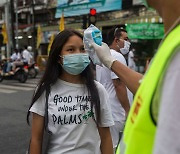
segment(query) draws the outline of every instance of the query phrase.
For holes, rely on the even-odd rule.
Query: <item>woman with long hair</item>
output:
[[[52,134],[49,141],[47,153],[50,154],[113,154],[112,142],[109,127],[114,124],[108,104],[108,97],[106,92],[102,85],[95,81],[90,64],[89,56],[84,49],[83,40],[83,36],[78,32],[74,30],[64,30],[56,36],[52,44],[45,72],[34,93],[31,104],[28,111],[27,120],[29,125],[29,116],[32,111],[32,127],[30,149],[30,154],[41,154],[42,152],[43,133],[45,128],[45,123],[47,123],[46,131],[48,130]],[[45,119],[46,98],[47,100],[48,115]]]

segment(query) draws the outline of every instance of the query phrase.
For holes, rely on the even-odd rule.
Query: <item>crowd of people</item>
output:
[[[25,44],[24,49],[20,48],[21,49],[14,49],[14,51],[10,57],[11,58],[7,58],[1,59],[4,61],[3,70],[4,75],[12,75],[14,74],[17,67],[19,66],[23,66],[25,64],[31,64],[32,60],[33,62],[33,57],[31,53],[30,53],[32,49],[32,47],[30,46],[26,46]]]
[[[155,56],[151,61],[148,69],[144,75],[136,72],[128,60],[129,68],[125,59],[125,55],[129,54],[129,58],[133,58],[133,53],[129,53],[131,44],[126,31],[120,28],[112,28],[107,35],[108,45],[104,43],[100,46],[93,42],[90,47],[94,48],[97,55],[103,64],[103,66],[96,66],[96,73],[94,75],[89,56],[83,45],[83,37],[78,31],[65,29],[56,36],[52,44],[45,72],[37,86],[33,96],[31,104],[28,111],[27,118],[28,124],[30,113],[32,113],[31,139],[29,153],[32,154],[42,154],[43,135],[45,131],[51,134],[49,140],[46,153],[51,154],[116,154],[180,154],[179,146],[180,142],[179,127],[180,107],[179,103],[180,97],[178,93],[180,89],[180,83],[178,80],[180,76],[180,40],[179,36],[180,32],[180,12],[179,7],[180,1],[176,0],[147,0],[146,5],[155,8],[163,18],[166,35],[161,44]],[[119,152],[117,149],[118,144],[121,144]]]

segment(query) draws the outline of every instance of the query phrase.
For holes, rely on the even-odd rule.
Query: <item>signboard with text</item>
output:
[[[87,14],[89,13],[89,9],[91,8],[95,8],[96,9],[98,13],[108,11],[117,10],[121,10],[122,6],[122,0],[58,0],[57,3],[56,18],[62,17],[61,16],[63,10],[64,14],[65,17],[70,16],[76,16],[80,15]]]
[[[66,9],[65,8],[69,10],[76,9],[76,7],[80,6],[84,6],[87,7],[88,5],[92,5],[92,4],[96,6],[97,5],[101,4],[105,2],[105,0],[58,0],[58,8],[62,8]]]
[[[140,23],[136,24],[128,24],[126,27],[126,29],[128,33],[128,37],[131,39],[162,39],[164,36],[164,25],[162,24],[145,23],[144,23]]]

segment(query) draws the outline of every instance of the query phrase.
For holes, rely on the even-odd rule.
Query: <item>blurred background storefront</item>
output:
[[[103,36],[103,41],[106,42],[106,37],[108,30],[114,27],[122,27],[127,30],[132,46],[135,50],[136,62],[139,72],[143,72],[146,63],[156,52],[159,43],[164,35],[162,18],[158,15],[156,11],[145,8],[142,4],[141,0],[1,0],[0,5],[0,22],[1,32],[4,22],[6,25],[8,39],[8,43],[3,43],[3,34],[0,35],[0,43],[1,55],[4,54],[8,57],[12,53],[14,48],[21,48],[25,45],[32,46],[35,60],[42,61],[37,58],[42,57],[48,58],[48,48],[54,36],[59,32],[60,19],[64,14],[64,24],[65,28],[71,28],[76,29],[83,33],[83,30],[87,28],[91,23],[95,24],[102,32]],[[90,10],[93,8],[92,13]]]

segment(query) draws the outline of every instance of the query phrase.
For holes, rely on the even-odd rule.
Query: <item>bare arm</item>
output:
[[[113,154],[113,149],[112,140],[109,127],[98,127],[99,132],[101,140],[101,153],[104,154]]]
[[[44,117],[41,116],[37,114],[33,113],[32,126],[31,144],[30,145],[30,154],[40,154],[42,153],[41,148],[42,150],[42,142],[43,138],[44,126]]]
[[[130,69],[129,68],[118,61],[116,61],[118,60],[114,61],[111,67],[111,69],[125,84],[132,93],[135,94],[140,84],[139,81],[142,79],[143,75]]]
[[[92,43],[92,45],[95,50],[97,54],[97,55],[102,63],[107,67],[113,71],[125,84],[132,93],[135,94],[140,84],[139,85],[139,80],[142,79],[143,75],[139,73],[132,70],[126,66],[119,62],[113,57],[111,55],[109,47],[104,43],[100,46],[95,43]]]
[[[117,79],[113,79],[113,83],[115,88],[116,94],[118,99],[125,111],[126,115],[126,118],[129,112],[130,106],[127,94],[127,90],[125,85],[119,78]]]

